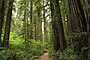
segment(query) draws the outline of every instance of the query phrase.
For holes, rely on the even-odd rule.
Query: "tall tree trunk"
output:
[[[52,0],[50,0],[51,18],[52,19],[52,22],[51,23],[52,23],[52,28],[53,30],[52,30],[52,35],[51,38],[53,40],[53,46],[55,51],[60,50],[58,48],[60,48],[60,45],[58,45],[58,47],[57,47],[57,41],[55,40],[55,36],[54,36],[55,34],[54,33],[55,32],[55,29],[54,28],[55,28],[55,23],[54,23],[54,6]],[[59,42],[60,42],[60,41]],[[59,43],[60,44],[60,43]]]
[[[37,15],[36,28],[36,39],[38,40],[42,40],[42,26],[41,15],[40,16],[41,13],[39,5],[37,8]]]
[[[61,15],[59,3],[59,0],[54,0],[55,2],[55,14],[56,26],[59,34],[60,46],[61,51],[62,50],[66,48],[66,43],[65,38],[63,25]]]
[[[24,37],[26,43],[27,37],[27,26],[26,15],[26,11],[25,9],[24,14],[23,24],[24,30]]]
[[[89,9],[89,13],[87,26],[89,27],[87,27],[88,31],[87,29],[88,36],[88,40],[89,44],[88,42],[89,48],[89,53],[88,60],[90,60],[90,7]]]
[[[4,12],[5,10],[4,9],[5,5],[4,7],[5,3],[5,0],[1,0],[0,3],[0,45],[1,43],[1,39],[2,29],[4,18]]]
[[[43,0],[43,13],[44,25],[44,41],[48,41],[48,35],[47,28],[47,24],[45,14],[45,10],[44,3],[45,5],[45,0]]]
[[[24,22],[23,20],[24,24],[24,37],[26,43],[28,38],[27,33],[27,1],[25,1],[25,6],[24,17]]]
[[[3,46],[7,48],[9,47],[9,39],[10,29],[12,17],[12,13],[13,5],[14,0],[9,0],[9,3],[7,15],[5,28],[4,38],[3,42]]]
[[[57,51],[60,50],[61,51],[65,49],[66,47],[66,43],[64,34],[64,30],[62,22],[61,13],[60,11],[59,0],[53,0],[55,2],[54,6],[52,0],[51,0],[50,0],[51,11],[52,23],[53,32],[54,42],[55,47],[53,48]],[[55,8],[54,9],[54,7],[55,7]]]
[[[30,11],[31,9],[30,14],[30,39],[33,39],[33,20],[32,19],[33,15],[32,17],[33,11],[33,1],[31,0],[30,7]]]
[[[77,32],[74,30],[78,30],[79,29],[80,30],[79,33],[86,32],[87,32],[87,25],[84,12],[81,4],[80,0],[68,0],[69,9],[70,13],[70,20],[71,24],[72,32]],[[87,47],[88,43],[88,41],[86,37],[87,36],[83,36],[80,38],[73,39],[73,43],[76,45],[74,46],[76,53],[77,51],[78,57],[80,54],[81,50],[83,47]],[[87,55],[85,53],[86,53],[85,51],[84,54],[82,55]],[[87,58],[82,58],[83,60]],[[82,56],[84,57],[86,56]],[[74,18],[74,19],[73,20],[73,18]]]
[[[88,18],[87,25],[87,30],[88,36],[88,40],[89,44],[88,42],[89,48],[88,60],[90,60],[90,6],[89,8],[90,4],[90,0],[88,0],[88,5],[89,3],[88,9],[88,13],[87,20]]]

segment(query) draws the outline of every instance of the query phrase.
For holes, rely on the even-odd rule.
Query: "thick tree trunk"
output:
[[[51,12],[52,21],[53,35],[54,38],[53,39],[54,43],[54,47],[55,51],[59,51],[60,50],[61,51],[65,49],[66,47],[66,43],[64,34],[64,30],[61,16],[60,8],[59,4],[59,0],[53,0],[55,4],[53,4],[52,0],[50,0]],[[54,7],[55,7],[55,8],[54,9]]]
[[[66,43],[65,38],[63,25],[61,15],[59,3],[59,0],[55,0],[55,12],[56,16],[55,14],[56,26],[59,34],[60,46],[60,50],[64,50],[66,47]]]
[[[88,60],[90,60],[90,7],[89,9],[89,13],[87,26],[88,26],[87,29],[88,36],[88,40],[89,44],[88,42],[89,47],[89,51]]]
[[[9,47],[9,39],[10,29],[12,17],[12,13],[13,5],[14,0],[9,0],[9,3],[7,15],[5,28],[4,38],[3,42],[3,46],[7,48]]]
[[[4,5],[5,1],[6,0],[1,0],[0,3],[0,43],[1,45],[1,40],[2,28],[4,20],[4,7],[5,3]]]
[[[80,30],[79,33],[86,32],[87,32],[87,25],[84,12],[81,4],[80,0],[68,0],[69,9],[70,13],[70,18],[71,24],[72,32],[77,32],[75,30],[79,31],[77,30],[79,29]],[[83,36],[80,38],[77,37],[76,39],[72,39],[75,40],[72,42],[76,45],[74,46],[76,53],[77,51],[78,56],[80,54],[81,50],[83,47],[87,47],[88,43],[88,41],[86,37],[84,36]],[[85,53],[86,53],[85,51],[83,55],[85,55]],[[82,58],[83,60],[85,56]],[[86,58],[85,57],[85,59],[86,59]]]
[[[50,0],[50,4],[51,14],[52,23],[52,27],[53,31],[52,29],[52,35],[51,39],[53,40],[53,46],[55,51],[58,51],[60,48],[60,41],[58,42],[59,44],[57,47],[57,39],[59,38],[55,39],[55,33],[54,35],[55,31],[55,27],[54,16],[54,6],[52,0]]]
[[[87,30],[88,36],[88,40],[89,44],[88,42],[89,48],[88,60],[90,60],[90,8],[89,6],[88,8],[88,12],[87,16],[88,14],[87,19],[88,19],[87,24]],[[90,5],[90,0],[88,0],[88,3],[90,7]]]

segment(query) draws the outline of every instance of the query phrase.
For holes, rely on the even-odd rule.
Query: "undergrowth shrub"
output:
[[[31,40],[29,44],[28,42],[26,45],[29,49],[28,51],[33,53],[34,56],[39,56],[43,54],[44,46],[45,45],[41,43],[43,42],[39,41]]]
[[[77,56],[74,51],[74,50],[70,48],[66,48],[66,49],[61,52],[62,51],[56,51],[58,52],[52,51],[50,52],[50,56],[52,56],[54,60],[77,60]]]
[[[38,40],[38,41],[33,40],[33,39],[25,41],[23,37],[22,39],[22,36],[14,37],[14,34],[12,33],[10,33],[10,45],[8,49],[5,49],[0,51],[0,60],[16,60],[14,59],[21,60],[34,60],[38,57],[42,55],[44,52],[43,52],[45,48],[45,45],[41,43],[43,42]]]

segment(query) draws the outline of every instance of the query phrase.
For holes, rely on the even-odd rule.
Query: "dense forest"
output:
[[[86,60],[90,60],[90,0],[0,0],[0,60]],[[39,58],[44,54],[43,58],[41,59]],[[44,59],[48,57],[50,59]]]

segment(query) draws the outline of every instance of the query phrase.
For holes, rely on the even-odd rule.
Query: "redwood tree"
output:
[[[5,28],[4,38],[3,43],[3,47],[4,47],[8,48],[9,46],[9,39],[10,29],[12,17],[12,13],[13,5],[14,0],[9,0],[9,3],[7,15]]]
[[[30,39],[33,39],[33,1],[31,0],[30,5]]]
[[[87,24],[85,16],[82,5],[80,0],[68,0],[69,9],[70,15],[71,29],[72,33],[73,33],[77,32],[77,34],[80,33],[86,33],[87,31]],[[88,41],[86,35],[83,36],[82,34],[81,37],[73,38],[72,41],[73,39],[74,49],[77,53],[79,57],[82,50],[83,47],[87,47],[88,45]],[[86,59],[85,55],[86,57],[87,55],[86,51],[82,51],[85,53],[83,53],[84,57],[83,55],[82,59]],[[78,30],[79,30],[80,31],[78,31]]]
[[[53,33],[54,37],[53,35],[54,39],[55,44],[54,42],[55,48],[53,48],[57,51],[60,50],[61,51],[65,49],[66,47],[66,43],[65,38],[63,25],[62,21],[60,8],[59,4],[59,0],[50,0],[51,4],[50,3],[51,7],[51,11],[52,23]],[[54,14],[53,15],[53,13],[54,13]]]
[[[2,29],[4,18],[4,7],[5,3],[4,5],[5,1],[6,0],[1,0],[0,3],[0,45],[1,43],[1,39]]]

